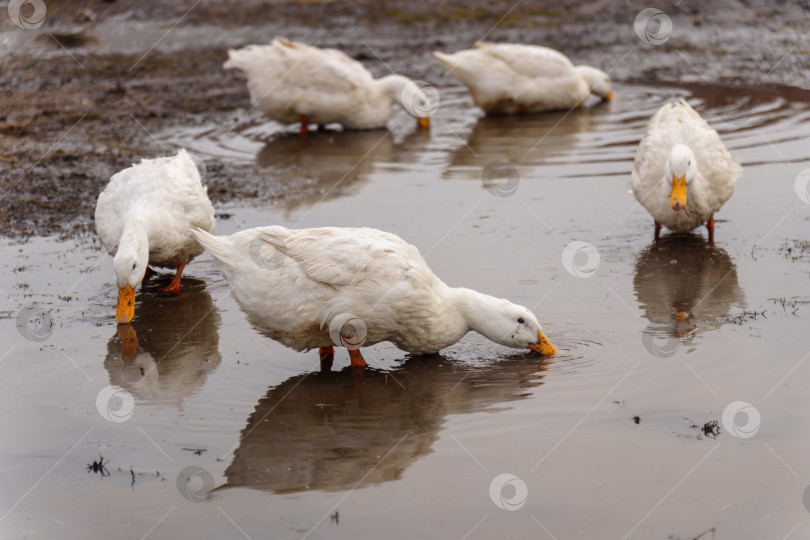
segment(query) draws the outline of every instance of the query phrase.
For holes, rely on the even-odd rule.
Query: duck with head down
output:
[[[585,65],[576,66],[563,54],[553,49],[536,45],[478,42],[475,49],[460,51],[450,54],[435,51],[433,55],[442,62],[450,74],[467,86],[476,105],[489,114],[524,114],[555,110],[567,110],[583,106],[591,93],[607,101],[613,98],[611,79],[607,73],[597,68]]]
[[[300,133],[307,134],[310,122],[321,126],[331,123],[340,123],[344,129],[361,130],[384,128],[392,113],[392,105],[398,104],[417,119],[420,126],[429,127],[430,115],[437,105],[416,82],[398,74],[393,74],[377,79],[360,63],[337,49],[316,47],[278,37],[268,45],[249,45],[241,49],[228,51],[228,59],[223,66],[227,69],[235,68],[245,73],[252,104],[270,118],[285,124],[300,122]]]
[[[339,228],[333,227],[292,230],[277,225],[241,231],[229,236],[214,236],[198,229],[194,233],[200,243],[212,254],[230,285],[231,293],[258,331],[296,350],[321,349],[322,354],[332,354],[334,345],[346,345],[353,365],[366,365],[358,347],[388,340],[411,354],[435,354],[458,341],[470,331],[475,331],[497,343],[519,349],[532,349],[550,357],[558,351],[546,336],[536,317],[528,308],[465,288],[449,287],[433,273],[417,249],[393,234],[369,228]]]
[[[656,239],[662,226],[679,233],[685,233],[703,225],[708,226],[710,242],[714,237],[714,215],[732,195],[741,172],[741,166],[734,161],[719,135],[689,104],[683,100],[664,105],[650,120],[645,134],[638,147],[631,179],[631,188],[636,198],[654,218]]]
[[[190,232],[192,226],[213,232],[215,223],[214,211],[196,164],[188,153],[181,149],[175,156],[171,157],[144,160],[114,175],[98,198],[95,214],[96,230],[103,245],[114,258],[114,269],[118,292],[116,319],[118,323],[129,323],[134,315],[135,290],[151,270],[148,264],[176,269],[174,279],[163,291],[179,293],[181,275],[186,264],[203,251]]]

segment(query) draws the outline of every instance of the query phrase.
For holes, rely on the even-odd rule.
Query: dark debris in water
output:
[[[692,429],[699,430],[701,434],[696,437],[699,440],[705,437],[707,438],[716,439],[721,432],[718,420],[710,420],[701,425],[696,423],[692,423],[689,427]]]
[[[99,458],[96,462],[95,460],[91,463],[87,464],[87,472],[92,472],[98,474],[102,477],[106,476],[110,476],[110,472],[107,470],[106,466],[109,462],[107,459],[106,461],[100,453]]]

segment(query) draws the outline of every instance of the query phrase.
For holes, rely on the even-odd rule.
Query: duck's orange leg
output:
[[[715,226],[713,218],[713,214],[706,225],[708,230],[709,242],[710,244],[714,244],[714,232]]]
[[[660,237],[660,233],[662,226],[657,220],[654,220],[655,233],[654,238],[657,241]]]
[[[308,134],[309,120],[308,116],[306,115],[301,114],[300,116],[299,114],[300,130],[300,135],[304,135]]]
[[[179,293],[181,289],[180,288],[181,276],[186,263],[182,261],[178,266],[175,275],[172,280],[170,284],[161,290],[162,292]]]
[[[352,366],[357,366],[364,367],[367,365],[358,347],[355,349],[349,349],[349,354]]]
[[[157,273],[155,270],[148,266],[147,266],[143,280],[147,280]]]

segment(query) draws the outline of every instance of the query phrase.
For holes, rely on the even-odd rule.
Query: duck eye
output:
[[[517,322],[520,324],[525,324],[525,320],[523,318],[519,318]]]

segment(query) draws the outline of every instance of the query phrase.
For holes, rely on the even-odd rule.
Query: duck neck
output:
[[[497,307],[498,299],[488,295],[466,288],[454,288],[452,297],[460,319],[464,321],[465,332],[472,330],[495,342],[500,342],[502,336],[496,335],[492,328],[491,319],[491,314]]]
[[[402,94],[407,85],[411,83],[411,80],[401,75],[396,74],[392,74],[378,79],[378,86],[382,91],[390,100],[392,102],[400,103],[402,99]]]
[[[114,259],[115,274],[119,285],[124,286],[127,282],[133,287],[142,280],[149,258],[149,250],[148,235],[144,221],[141,219],[129,217],[125,223],[119,240],[119,244]],[[137,261],[138,265],[133,269],[133,264]]]

